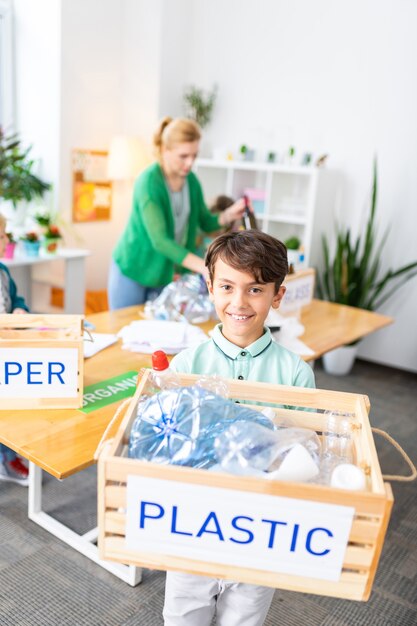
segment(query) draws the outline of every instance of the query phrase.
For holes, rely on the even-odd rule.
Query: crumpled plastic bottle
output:
[[[195,386],[168,389],[150,397],[138,409],[138,415],[131,429],[129,445],[129,456],[137,459],[151,461],[164,464],[168,463],[203,468],[208,468],[217,463],[214,440],[220,433],[234,423],[245,422],[255,422],[263,425],[266,429],[274,429],[273,423],[259,412],[219,396],[208,390]]]
[[[318,468],[320,452],[320,441],[315,431],[303,428],[282,428],[278,430],[265,429],[263,424],[240,422],[231,425],[228,429],[218,435],[214,443],[217,458],[220,465],[224,470],[232,473],[245,474],[251,473],[258,476],[260,471],[266,473],[265,478],[271,478],[287,480],[308,480],[318,474]]]

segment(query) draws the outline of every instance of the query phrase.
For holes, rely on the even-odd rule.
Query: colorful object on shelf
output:
[[[16,242],[13,242],[9,241],[6,245],[3,256],[3,258],[12,259],[14,258],[14,254],[16,246]]]
[[[39,256],[40,248],[40,242],[38,241],[33,241],[25,240],[24,243],[24,249],[26,256],[31,257],[37,257]]]
[[[265,205],[266,193],[264,189],[254,188],[245,188],[243,191],[244,195],[248,197],[252,204],[255,213],[264,213],[265,209]]]
[[[40,243],[38,234],[34,231],[30,231],[25,234],[21,239],[22,239],[26,256],[33,257],[38,257],[40,249]]]
[[[44,234],[43,242],[43,246],[45,250],[48,254],[55,254],[57,251],[60,239],[62,239],[62,235],[57,225],[52,224],[48,224],[47,229]]]

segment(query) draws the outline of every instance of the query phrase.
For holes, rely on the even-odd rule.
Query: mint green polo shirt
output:
[[[173,370],[181,373],[202,374],[216,374],[224,378],[228,378],[293,386],[315,388],[313,369],[298,356],[279,345],[273,338],[268,327],[258,340],[244,348],[240,348],[226,339],[221,333],[222,325],[218,324],[214,329],[211,339],[193,348],[189,348],[178,354],[172,359],[170,366]]]

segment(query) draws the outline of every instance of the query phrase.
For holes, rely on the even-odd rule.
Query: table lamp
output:
[[[108,158],[108,176],[110,180],[132,180],[148,165],[150,160],[145,147],[138,138],[133,136],[117,135],[112,138],[109,149]]]

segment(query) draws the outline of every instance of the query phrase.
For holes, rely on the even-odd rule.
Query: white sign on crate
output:
[[[126,547],[133,550],[189,558],[194,560],[238,566],[327,580],[339,580],[355,508],[349,507],[249,492],[129,475],[127,479],[127,508]]]
[[[74,348],[26,348],[15,347],[11,348],[0,348],[0,398],[71,398],[78,396],[78,350]]]
[[[280,306],[280,313],[288,313],[299,310],[302,307],[310,304],[313,298],[314,292],[315,273],[313,269],[308,269],[289,276],[285,280],[286,291]]]

